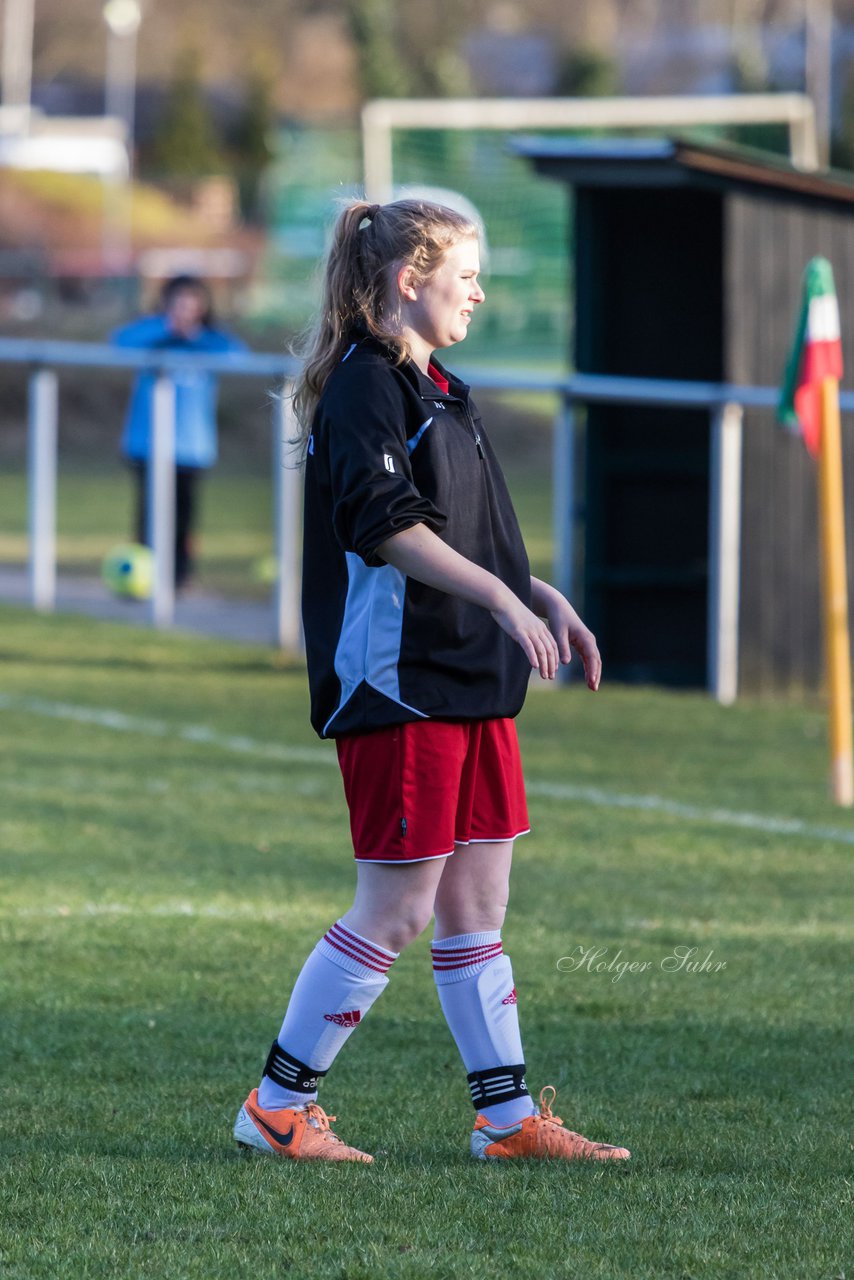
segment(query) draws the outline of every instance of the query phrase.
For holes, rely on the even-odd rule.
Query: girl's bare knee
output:
[[[417,902],[413,903],[403,902],[400,906],[399,910],[394,919],[386,921],[386,929],[393,934],[396,942],[389,948],[396,951],[401,951],[418,937],[428,925],[433,914],[432,903]]]
[[[391,951],[401,952],[422,933],[429,923],[433,913],[433,900],[419,896],[411,898],[405,895],[392,903],[386,902],[381,904],[356,900],[353,907],[344,918],[345,923],[361,935]]]
[[[435,910],[437,937],[453,937],[462,934],[497,931],[503,927],[507,906],[507,899],[466,902],[457,900],[445,903],[437,898]]]

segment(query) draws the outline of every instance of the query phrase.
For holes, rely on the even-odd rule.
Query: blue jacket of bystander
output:
[[[217,456],[217,429],[216,418],[217,376],[203,370],[182,370],[173,374],[176,388],[175,423],[176,464],[181,467],[206,468],[214,464]],[[165,315],[153,315],[133,322],[116,331],[111,338],[112,345],[138,349],[170,349],[178,351],[214,353],[246,350],[246,345],[233,335],[212,327],[204,327],[192,338],[181,336],[170,328]],[[121,444],[123,454],[132,461],[147,461],[150,449],[151,415],[156,372],[145,371],[136,378],[127,412]]]

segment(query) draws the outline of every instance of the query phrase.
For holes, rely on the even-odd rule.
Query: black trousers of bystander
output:
[[[178,467],[176,473],[175,530],[175,586],[180,587],[186,584],[194,571],[193,550],[193,539],[198,497],[198,483],[201,472],[200,468]],[[134,537],[137,542],[144,545],[150,545],[148,534],[148,468],[146,462],[134,462],[132,466],[136,484],[136,504]]]

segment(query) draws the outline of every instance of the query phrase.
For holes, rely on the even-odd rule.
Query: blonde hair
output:
[[[294,406],[299,429],[298,442],[306,443],[314,412],[328,377],[341,358],[356,329],[365,331],[394,349],[401,364],[409,355],[408,346],[398,331],[400,314],[392,285],[396,271],[405,265],[411,266],[419,283],[428,282],[439,268],[446,252],[461,240],[479,237],[479,227],[469,218],[445,206],[416,199],[404,199],[381,205],[355,199],[342,210],[335,225],[323,275],[321,309],[311,329],[295,351],[305,361],[295,383]]]

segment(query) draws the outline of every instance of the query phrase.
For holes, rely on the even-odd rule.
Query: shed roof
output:
[[[725,192],[738,191],[761,197],[854,212],[854,175],[831,170],[806,171],[773,154],[736,146],[712,146],[678,138],[566,138],[528,136],[516,138],[511,145],[516,152],[531,161],[539,172],[579,187],[693,187]]]

